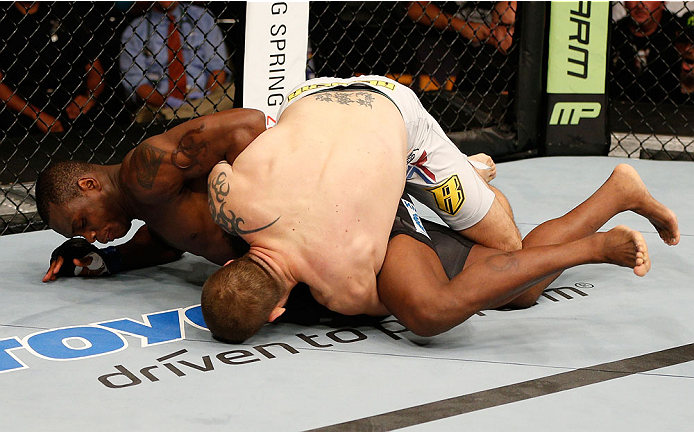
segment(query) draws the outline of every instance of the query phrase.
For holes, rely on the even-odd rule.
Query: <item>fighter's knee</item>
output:
[[[523,247],[521,238],[520,234],[516,229],[516,233],[511,233],[506,237],[500,241],[500,243],[497,248],[506,252],[511,252],[519,250]]]
[[[530,291],[526,291],[525,293],[509,302],[509,303],[503,306],[504,308],[519,309],[526,309],[531,307],[535,305],[539,296],[534,293]]]
[[[408,330],[417,335],[423,337],[431,337],[442,333],[450,329],[451,325],[442,319],[442,311],[434,307],[428,307],[420,304],[419,307],[411,309],[407,314],[395,315],[398,319]],[[468,318],[473,315],[474,311],[467,313],[460,313],[454,325],[460,324]]]

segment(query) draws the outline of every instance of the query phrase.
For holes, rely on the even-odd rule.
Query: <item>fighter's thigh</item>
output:
[[[437,288],[447,283],[448,279],[440,260],[435,251],[425,244],[407,235],[402,234],[394,237],[389,241],[384,263],[377,279],[377,287],[380,300],[392,314],[401,319],[411,316],[423,304],[427,304],[436,293]]]
[[[499,200],[495,198],[489,210],[483,218],[477,223],[471,227],[459,231],[460,234],[477,243],[484,246],[505,251],[510,251],[522,249],[521,235],[512,218],[502,205]]]
[[[412,159],[408,168],[406,191],[437,213],[446,224],[455,230],[461,230],[471,227],[482,219],[490,207],[495,196],[487,184],[478,174],[465,155],[450,142],[445,135],[432,131],[428,136],[423,146],[427,153],[418,160]]]

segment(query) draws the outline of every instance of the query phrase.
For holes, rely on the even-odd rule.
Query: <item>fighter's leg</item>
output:
[[[466,156],[459,151],[454,145],[443,139],[437,134],[431,134],[428,148],[433,151],[410,165],[406,189],[407,192],[436,212],[446,224],[470,240],[485,246],[508,251],[522,248],[521,236],[513,220],[513,214],[507,199],[495,188],[487,184],[475,170]]]
[[[378,293],[382,302],[408,329],[421,336],[431,336],[444,332],[466,320],[476,312],[501,305],[549,275],[573,266],[589,263],[609,263],[632,268],[637,275],[642,276],[651,268],[646,244],[641,234],[626,227],[620,226],[606,233],[598,233],[569,243],[535,247],[512,252],[502,252],[476,245],[471,248],[464,270],[449,281],[437,255],[429,246],[405,235],[397,235],[390,240],[384,264],[378,277]]]
[[[491,190],[492,190],[502,206],[511,219],[515,223],[515,218],[510,204],[508,200],[504,194],[500,190],[493,186],[488,185]]]
[[[495,193],[495,197],[491,207],[482,219],[474,225],[468,228],[458,231],[461,235],[475,242],[488,247],[505,251],[512,251],[521,249],[522,245],[521,236],[519,231],[513,219],[513,214],[507,200],[500,192]],[[492,191],[499,191],[493,187]]]
[[[634,168],[626,164],[616,166],[606,182],[592,195],[585,201],[563,216],[543,223],[530,232],[523,240],[523,248],[562,243],[582,238],[594,233],[616,214],[630,210],[647,218],[655,227],[665,242],[671,245],[677,244],[680,236],[676,215],[672,211],[652,197]],[[523,307],[532,306],[543,291],[560,274],[556,274],[525,292],[508,306]]]

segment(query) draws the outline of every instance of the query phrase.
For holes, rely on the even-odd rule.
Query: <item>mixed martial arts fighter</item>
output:
[[[232,164],[222,162],[213,169],[208,180],[210,210],[214,219],[228,232],[243,237],[251,247],[243,257],[233,260],[212,275],[203,287],[202,309],[206,324],[216,338],[237,343],[255,334],[265,323],[281,317],[287,297],[298,282],[306,283],[317,301],[340,314],[395,315],[406,326],[420,335],[433,335],[448,330],[481,309],[503,305],[529,306],[558,272],[575,265],[599,262],[631,267],[638,276],[645,276],[651,265],[646,244],[640,233],[621,226],[604,233],[595,233],[611,216],[630,209],[650,219],[668,245],[680,241],[676,215],[652,198],[634,170],[626,164],[618,166],[608,181],[590,198],[563,217],[542,224],[525,238],[525,249],[512,252],[466,243],[444,229],[436,241],[452,242],[438,257],[417,217],[410,217],[413,208],[401,198],[407,174],[405,163],[415,161],[427,150],[408,139],[421,123],[408,123],[409,114],[368,76],[366,85],[359,88],[329,85],[284,107],[277,125],[254,140]],[[485,217],[484,210],[466,216],[464,223]]]
[[[210,218],[207,202],[207,176],[216,163],[222,160],[233,161],[250,142],[266,129],[263,112],[246,109],[233,109],[187,121],[162,134],[146,139],[126,155],[122,164],[105,166],[76,162],[61,162],[53,165],[40,174],[36,188],[37,207],[41,217],[52,229],[69,238],[81,236],[70,240],[54,251],[44,282],[54,280],[59,276],[111,274],[124,269],[134,269],[166,263],[179,258],[184,250],[221,265],[231,258],[241,256],[249,246],[238,237],[228,235]],[[126,235],[134,218],[145,222],[130,241],[118,246],[99,249],[89,243],[106,243]]]

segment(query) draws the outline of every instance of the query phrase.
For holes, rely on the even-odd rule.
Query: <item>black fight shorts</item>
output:
[[[415,207],[406,192],[401,198],[392,230],[390,235],[391,239],[397,235],[402,234],[407,235],[425,244],[434,250],[437,254],[449,279],[455,276],[462,271],[466,260],[472,247],[475,243],[467,239],[448,227],[422,219],[417,212]]]

